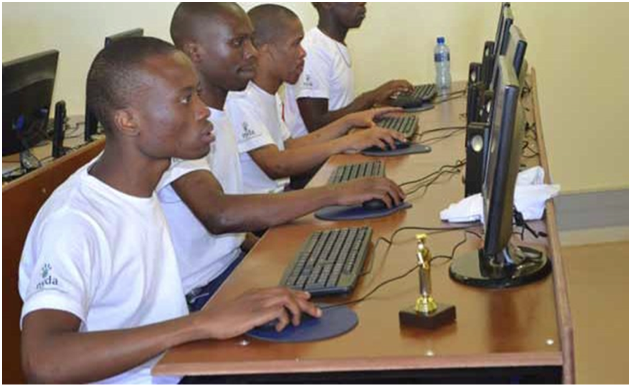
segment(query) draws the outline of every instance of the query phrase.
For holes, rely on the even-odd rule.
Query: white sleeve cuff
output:
[[[25,316],[32,312],[45,309],[49,309],[68,312],[80,319],[85,324],[87,317],[87,313],[83,306],[79,302],[64,295],[61,291],[48,291],[35,293],[25,300],[24,305],[23,304],[20,320],[20,329],[22,329],[22,323]]]
[[[272,139],[267,136],[260,136],[249,140],[245,142],[240,142],[238,145],[238,149],[240,154],[246,153],[252,150],[255,150],[262,147],[270,145],[277,146],[277,145]]]

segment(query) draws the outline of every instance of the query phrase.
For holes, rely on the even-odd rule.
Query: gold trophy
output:
[[[418,234],[416,237],[418,246],[417,249],[417,255],[419,270],[419,277],[420,295],[416,301],[415,306],[403,309],[399,313],[399,319],[401,324],[413,327],[432,329],[436,328],[454,321],[456,316],[455,307],[452,305],[438,303],[433,299],[431,283],[431,263],[432,255],[426,244],[427,238],[427,234]]]

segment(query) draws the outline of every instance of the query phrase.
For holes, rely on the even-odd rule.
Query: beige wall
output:
[[[628,42],[628,4],[564,3],[513,3],[516,20],[529,41],[527,59],[538,71],[542,115],[553,177],[568,192],[628,188]],[[406,78],[414,82],[431,82],[433,77],[432,51],[436,36],[444,34],[451,49],[453,79],[465,79],[469,61],[479,61],[483,42],[494,38],[499,3],[370,3],[368,7],[368,17],[361,29],[350,33],[348,43],[354,56],[357,88],[359,92],[378,85],[391,78]],[[3,21],[3,62],[45,49],[55,48],[61,51],[55,98],[66,100],[71,113],[83,113],[85,77],[89,63],[103,43],[104,36],[135,27],[144,27],[145,34],[168,39],[169,20],[175,7],[175,3],[4,3],[2,7]],[[314,27],[316,15],[310,3],[286,3],[302,17],[306,28]],[[243,3],[246,8],[256,3]]]

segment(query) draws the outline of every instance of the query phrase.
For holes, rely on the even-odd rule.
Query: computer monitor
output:
[[[41,141],[47,138],[47,131],[59,54],[58,50],[51,50],[3,63],[2,68],[2,79],[3,99],[2,103],[3,135],[2,140],[3,156],[24,152]]]
[[[495,55],[493,64],[493,68],[492,77],[489,87],[490,90],[493,91],[496,84],[498,73],[498,59],[500,55],[505,55],[506,50],[509,37],[509,33],[510,29],[514,22],[514,18],[512,10],[510,6],[503,6],[502,9],[503,17],[502,22],[498,31],[497,39],[495,42]]]
[[[89,107],[86,102],[85,117],[85,124],[84,139],[87,143],[92,140],[92,135],[96,134],[98,130],[98,121],[95,115],[91,111]],[[144,33],[143,29],[138,28],[105,37],[105,46],[107,46],[113,42],[132,37],[142,37]]]
[[[482,195],[485,224],[484,248],[472,254],[466,254],[454,258],[449,271],[453,279],[464,284],[489,288],[503,288],[526,284],[545,277],[550,271],[550,264],[544,253],[532,248],[514,245],[511,241],[513,228],[512,223],[514,208],[514,194],[517,175],[519,170],[523,139],[526,122],[524,111],[520,103],[520,84],[512,65],[504,56],[500,56],[497,86],[495,94],[487,161],[482,189]]]
[[[527,47],[527,41],[522,32],[516,25],[511,25],[509,30],[508,39],[505,56],[506,56],[509,62],[512,62],[517,77],[520,77],[523,64]]]
[[[501,4],[500,13],[494,43],[495,41],[495,47],[493,53],[496,59],[500,55],[501,55],[499,42],[500,43],[503,31],[506,13],[506,9],[511,7],[511,5],[508,1]]]

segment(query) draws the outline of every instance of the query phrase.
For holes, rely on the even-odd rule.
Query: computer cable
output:
[[[456,130],[454,131],[461,130],[465,130],[467,126],[463,126],[459,125],[461,126],[453,126],[443,127],[427,130],[418,133],[417,132],[415,136],[419,142],[420,141],[421,141],[424,135],[431,133],[443,131],[447,131]]]
[[[441,173],[445,170],[452,169],[459,169],[466,164],[466,160],[457,160],[454,164],[450,165],[442,165],[439,169],[424,176],[418,179],[405,182],[397,185],[401,188],[405,186],[423,182],[428,179],[436,175],[437,174]]]
[[[524,240],[524,234],[527,230],[533,237],[538,238],[542,237],[546,238],[549,235],[545,232],[539,232],[530,227],[526,220],[524,218],[523,214],[515,208],[513,209],[514,223],[517,226],[522,228],[520,234],[521,240]]]
[[[457,99],[465,95],[466,94],[466,90],[464,89],[447,94],[440,96],[442,99],[435,100],[435,101],[431,103],[435,106],[452,100]]]
[[[452,176],[461,173],[461,168],[467,163],[463,160],[459,160],[453,165],[443,165],[440,169],[425,176],[417,180],[409,181],[399,185],[401,187],[415,184],[415,186],[408,191],[405,192],[406,195],[410,195],[415,193],[424,187],[426,194],[426,190],[434,184],[438,179],[444,175]]]

